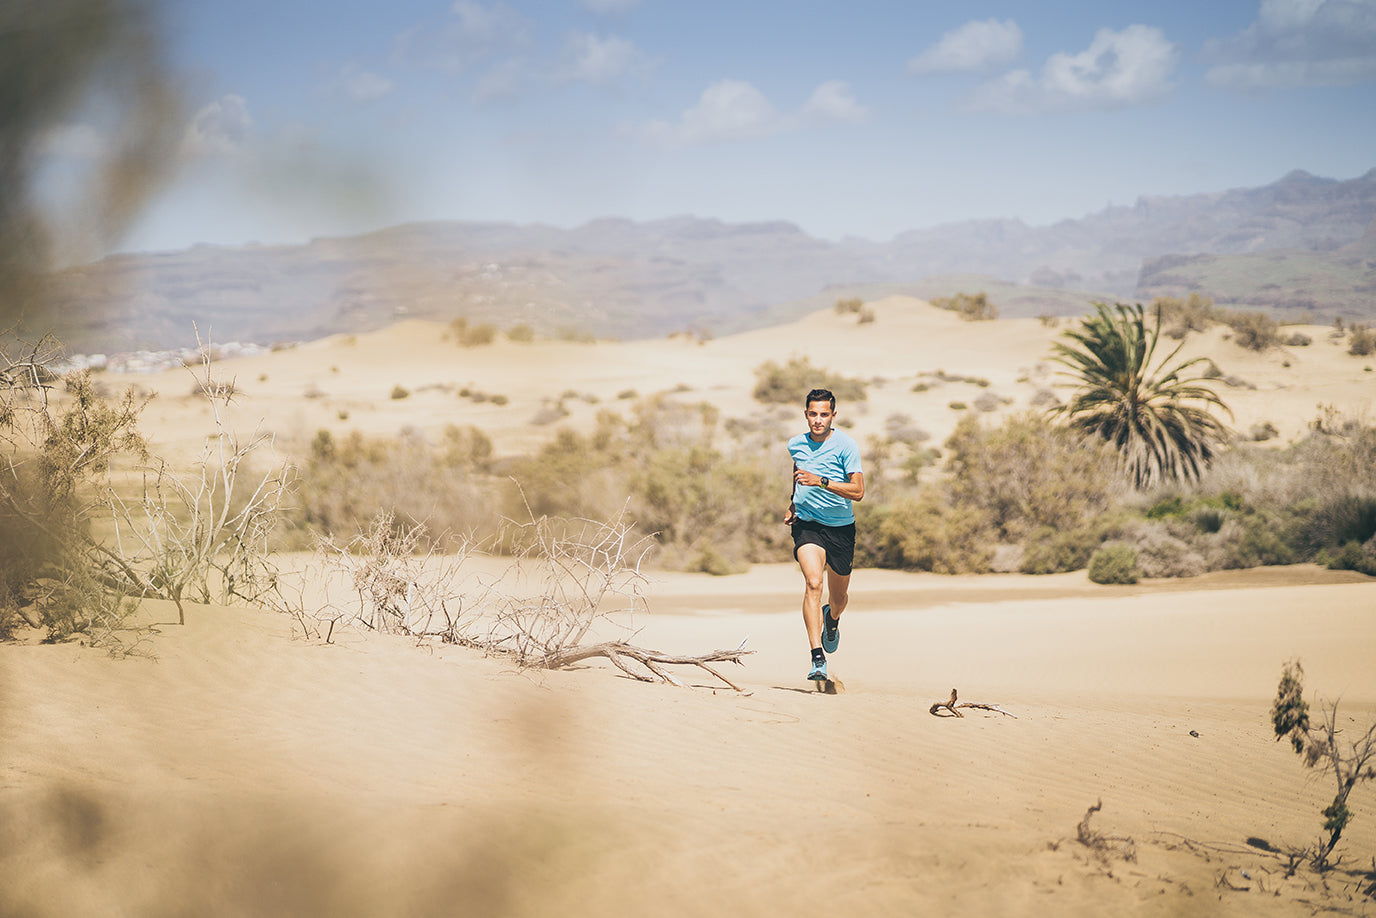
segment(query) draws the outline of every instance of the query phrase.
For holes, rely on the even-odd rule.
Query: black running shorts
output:
[[[834,573],[846,577],[852,573],[856,533],[856,528],[854,523],[838,527],[828,526],[812,520],[795,518],[791,528],[795,545],[794,556],[796,561],[798,547],[805,544],[818,544],[825,550],[828,565]]]

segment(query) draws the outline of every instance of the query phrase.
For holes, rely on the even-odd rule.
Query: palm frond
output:
[[[1194,358],[1175,363],[1183,343],[1157,362],[1154,358],[1160,338],[1160,313],[1149,327],[1142,305],[1094,303],[1095,313],[1083,319],[1079,328],[1063,333],[1071,342],[1055,342],[1053,360],[1066,368],[1059,373],[1074,380],[1078,388],[1070,400],[1052,411],[1065,417],[1072,427],[1100,437],[1114,446],[1127,473],[1138,488],[1149,487],[1165,479],[1196,480],[1228,437],[1227,428],[1209,411],[1214,408],[1231,415],[1230,409],[1194,368],[1207,360]]]

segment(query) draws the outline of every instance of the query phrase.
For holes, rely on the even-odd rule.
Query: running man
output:
[[[854,439],[842,431],[832,429],[836,414],[836,397],[826,389],[812,389],[805,398],[805,418],[809,431],[789,439],[788,449],[793,461],[793,495],[784,521],[791,525],[795,555],[804,577],[803,617],[811,650],[811,668],[807,678],[817,681],[827,680],[826,653],[834,653],[839,645],[839,619],[847,605],[855,542],[855,520],[852,503],[863,499],[865,488],[859,448]],[[825,578],[829,604],[821,602]]]

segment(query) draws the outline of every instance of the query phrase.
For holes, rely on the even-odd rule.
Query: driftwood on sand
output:
[[[949,700],[943,702],[939,701],[932,704],[928,712],[934,716],[948,716],[963,717],[958,708],[968,708],[992,711],[1017,719],[1015,715],[1003,709],[998,705],[982,703],[964,702],[957,703],[958,693],[953,687]],[[941,713],[946,710],[950,713]]]
[[[556,669],[595,657],[604,657],[628,675],[638,680],[649,682],[658,681],[681,686],[682,682],[663,666],[697,666],[740,693],[743,689],[712,668],[708,663],[727,662],[742,664],[742,656],[754,652],[744,649],[744,644],[733,650],[719,650],[696,656],[670,654],[617,641],[609,641],[596,644],[575,646],[553,652],[542,662],[546,668]],[[628,667],[627,659],[636,661],[653,675],[647,675]]]

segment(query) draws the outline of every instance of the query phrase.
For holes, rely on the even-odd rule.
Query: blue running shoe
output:
[[[813,661],[811,669],[808,675],[809,680],[821,682],[827,680],[827,671],[826,660],[821,660]]]
[[[839,645],[839,620],[830,616],[830,604],[823,606],[822,613],[823,618],[822,647],[828,653],[835,653]]]

